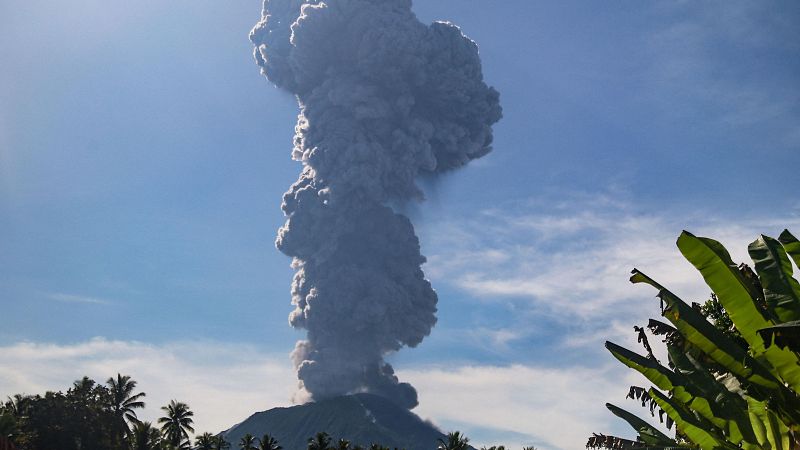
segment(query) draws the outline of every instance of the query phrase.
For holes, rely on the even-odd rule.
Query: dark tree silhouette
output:
[[[160,431],[149,422],[141,422],[141,421],[134,424],[131,434],[132,434],[132,450],[159,450],[160,446],[161,436]]]
[[[457,431],[448,433],[446,441],[440,438],[438,442],[437,450],[469,450],[468,438]]]
[[[189,440],[189,432],[194,432],[193,423],[192,418],[194,414],[186,403],[173,400],[168,405],[161,408],[166,414],[157,420],[161,426],[162,433],[169,444],[176,448],[180,448],[182,444]]]
[[[130,427],[129,422],[135,424],[139,422],[135,410],[144,408],[145,404],[141,399],[147,395],[143,392],[134,394],[137,383],[128,376],[122,376],[119,372],[116,378],[111,377],[106,382],[110,395],[110,405],[114,418],[114,437],[117,444],[121,447],[124,437],[130,435]]]
[[[324,432],[319,432],[314,437],[309,439],[307,450],[330,450],[331,438],[328,434]]]
[[[252,434],[248,433],[242,437],[240,441],[239,446],[241,450],[257,450],[256,446],[255,448],[256,438]]]
[[[282,446],[280,446],[278,441],[272,436],[266,433],[259,441],[259,445],[258,450],[282,450]]]
[[[197,437],[195,443],[195,450],[215,450],[215,436],[210,433],[206,432]]]
[[[214,440],[214,450],[227,450],[231,447],[230,443],[225,440],[224,437],[220,436],[216,436]]]

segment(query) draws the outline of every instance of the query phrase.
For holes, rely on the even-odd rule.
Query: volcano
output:
[[[276,438],[285,450],[306,450],[309,439],[319,432],[327,432],[336,443],[341,438],[365,447],[375,443],[392,448],[414,450],[432,450],[436,448],[438,439],[446,439],[445,435],[431,423],[424,421],[416,415],[385,398],[370,394],[353,394],[292,407],[276,408],[254,414],[239,424],[222,433],[223,437],[235,447],[243,436],[248,433],[258,438],[267,433]]]

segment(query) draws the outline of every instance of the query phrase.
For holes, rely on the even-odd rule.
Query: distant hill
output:
[[[236,448],[242,436],[249,433],[259,438],[267,433],[275,437],[285,450],[305,450],[309,438],[322,431],[326,432],[337,441],[341,438],[366,447],[373,443],[379,443],[387,447],[411,450],[435,450],[439,438],[445,439],[444,434],[430,423],[424,421],[409,411],[399,407],[385,398],[369,394],[355,394],[287,408],[275,408],[267,411],[255,413],[243,422],[222,433],[226,440],[232,444],[232,448]]]

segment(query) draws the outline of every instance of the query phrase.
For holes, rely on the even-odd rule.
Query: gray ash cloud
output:
[[[262,18],[251,33],[257,63],[271,83],[296,95],[300,108],[292,157],[303,164],[302,174],[283,197],[282,209],[288,218],[275,243],[279,250],[292,258],[296,271],[291,290],[295,309],[290,316],[291,326],[307,330],[307,339],[298,342],[292,354],[302,392],[316,399],[357,392],[375,392],[408,409],[418,405],[415,388],[399,381],[384,356],[405,346],[416,347],[431,331],[436,322],[437,296],[420,267],[425,261],[411,222],[388,205],[424,199],[416,179],[456,169],[491,151],[492,125],[500,119],[499,94],[484,83],[477,46],[452,24],[439,22],[424,26],[412,12],[410,0],[265,0]]]

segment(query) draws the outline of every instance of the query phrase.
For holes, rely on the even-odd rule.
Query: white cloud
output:
[[[18,393],[38,394],[50,390],[67,390],[72,382],[86,375],[101,383],[118,373],[130,375],[138,382],[138,388],[147,393],[145,411],[139,413],[140,418],[152,421],[160,417],[160,407],[175,399],[188,403],[195,414],[196,430],[217,432],[226,429],[257,411],[289,404],[289,399],[295,387],[295,377],[287,356],[265,354],[249,345],[213,342],[174,343],[158,345],[95,338],[89,341],[71,345],[26,342],[0,347],[0,398]]]
[[[628,385],[642,382],[636,374],[620,365],[609,364],[603,367],[571,367],[554,369],[522,365],[503,367],[483,366],[479,365],[442,368],[429,367],[399,372],[401,377],[410,381],[419,391],[421,403],[416,412],[423,417],[430,417],[450,431],[457,429],[465,433],[476,447],[505,444],[510,449],[534,444],[538,449],[581,449],[593,432],[620,432],[629,437],[635,435],[606,410],[604,403],[611,402],[637,412],[638,405],[626,404],[624,398]],[[509,437],[504,441],[495,441],[496,432],[489,439],[483,435],[485,429],[504,430]]]
[[[112,302],[106,299],[81,295],[77,295],[61,293],[48,294],[47,297],[58,302],[69,303],[95,304],[100,305],[108,305],[112,303]]]
[[[660,215],[635,211],[623,202],[583,196],[568,204],[545,207],[545,201],[487,211],[469,218],[460,217],[428,228],[434,234],[426,239],[433,244],[425,248],[430,254],[425,270],[437,286],[450,285],[484,302],[513,301],[518,312],[517,316],[529,322],[534,319],[581,325],[581,330],[569,335],[562,343],[573,348],[582,344],[596,345],[597,335],[604,333],[607,338],[623,338],[633,326],[659,314],[654,289],[641,285],[633,286],[628,281],[631,269],[638,268],[689,302],[707,300],[710,290],[692,265],[683,258],[674,242],[684,227],[695,234],[717,239],[727,247],[735,261],[750,263],[746,246],[762,233],[776,235],[785,227],[800,229],[800,219],[795,215],[768,219],[739,217],[731,221],[708,219],[706,215],[682,215],[667,211]],[[510,339],[498,340],[498,346],[507,345]],[[519,327],[519,323],[509,323],[509,331]]]

